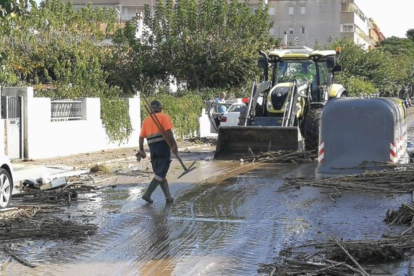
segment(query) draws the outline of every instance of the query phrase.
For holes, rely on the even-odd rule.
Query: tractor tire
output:
[[[316,109],[311,109],[307,112],[303,127],[303,135],[305,139],[305,149],[308,150],[318,150],[319,142],[319,130],[321,117],[322,109],[318,108],[314,108]]]

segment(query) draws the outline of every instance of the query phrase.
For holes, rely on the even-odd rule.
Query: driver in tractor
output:
[[[300,67],[296,74],[297,79],[299,84],[300,83],[306,79],[306,80],[310,82],[312,87],[311,91],[312,91],[312,97],[316,97],[313,93],[317,93],[317,81],[315,75],[316,75],[316,71],[312,63],[310,62],[303,62]]]
[[[310,62],[303,62],[299,67],[299,69],[296,74],[298,81],[305,79],[311,83],[313,82],[314,78],[314,74],[310,68],[311,64]]]

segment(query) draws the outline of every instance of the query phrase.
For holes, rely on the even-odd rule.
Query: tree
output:
[[[384,40],[384,41],[380,42],[380,47],[383,51],[391,53],[393,55],[402,55],[409,56],[414,55],[414,41],[411,40],[406,38],[391,37]]]
[[[411,38],[414,33],[414,29],[407,31],[407,38],[402,38],[392,37],[385,40],[381,42],[380,50],[386,53],[391,61],[389,62],[394,65],[390,71],[392,76],[396,76],[396,81],[395,86],[399,90],[405,86],[414,86],[414,42]]]
[[[356,45],[352,40],[337,40],[327,48],[334,49],[338,46],[342,46],[342,52],[341,61],[343,71],[338,75],[337,80],[341,81],[347,89],[349,85],[349,90],[358,93],[361,91],[365,91],[364,93],[374,92],[373,87],[377,90],[386,91],[393,95],[398,91],[412,79],[412,73],[414,62],[411,53],[411,43],[408,39],[402,40],[398,38],[393,38],[385,40],[382,45],[373,51],[365,51],[360,45]],[[364,84],[371,84],[367,86]]]
[[[126,103],[119,97],[123,96],[122,90],[115,86],[109,86],[106,82],[109,73],[104,70],[104,66],[112,56],[111,48],[102,43],[103,39],[112,33],[116,19],[116,12],[112,9],[94,8],[91,4],[75,12],[71,3],[64,4],[61,0],[45,0],[39,7],[33,6],[28,13],[19,14],[11,19],[8,14],[0,21],[6,28],[0,30],[0,42],[1,56],[7,57],[0,60],[3,65],[0,69],[0,85],[27,86],[35,86],[36,96],[46,96],[55,99],[74,99],[80,97],[99,97],[102,101],[103,120],[109,137],[115,141],[121,141],[129,137],[131,127]],[[123,114],[120,110],[124,110]]]
[[[258,54],[258,50],[270,48],[268,32],[270,27],[267,7],[262,2],[254,14],[247,3],[229,2],[222,0],[179,0],[175,3],[171,0],[159,0],[153,18],[150,12],[149,6],[146,5],[144,23],[149,29],[140,41],[131,43],[131,38],[122,41],[130,41],[129,45],[131,50],[135,52],[131,56],[135,65],[145,77],[139,78],[153,80],[154,75],[157,79],[166,80],[171,75],[181,80],[186,80],[189,88],[200,89],[206,87],[239,87],[255,77]],[[144,85],[141,81],[140,88]]]
[[[29,8],[28,1],[26,0],[19,1],[17,0],[0,0],[0,4],[1,8],[0,18],[5,18],[6,15],[9,14],[14,16],[28,11],[28,6]],[[35,1],[30,1],[31,6],[36,6],[36,5]]]

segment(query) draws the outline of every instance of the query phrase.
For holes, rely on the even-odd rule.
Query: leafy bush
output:
[[[106,132],[108,136],[111,141],[115,141],[122,142],[127,141],[132,131],[132,128],[128,110],[129,110],[128,102],[124,99],[120,98],[111,98],[105,97],[101,99],[102,120],[105,126]]]
[[[372,83],[368,81],[363,80],[361,77],[350,76],[344,75],[346,74],[341,74],[336,77],[336,81],[334,82],[342,84],[345,87],[347,91],[349,96],[358,96],[362,93],[363,94],[370,94],[375,93],[376,89]]]

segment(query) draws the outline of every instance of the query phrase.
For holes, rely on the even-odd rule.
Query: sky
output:
[[[369,18],[373,18],[386,38],[393,36],[404,38],[406,37],[406,31],[410,29],[414,29],[414,19],[413,15],[414,11],[414,0],[394,0],[390,1],[384,0],[357,0],[356,3],[365,15]]]

